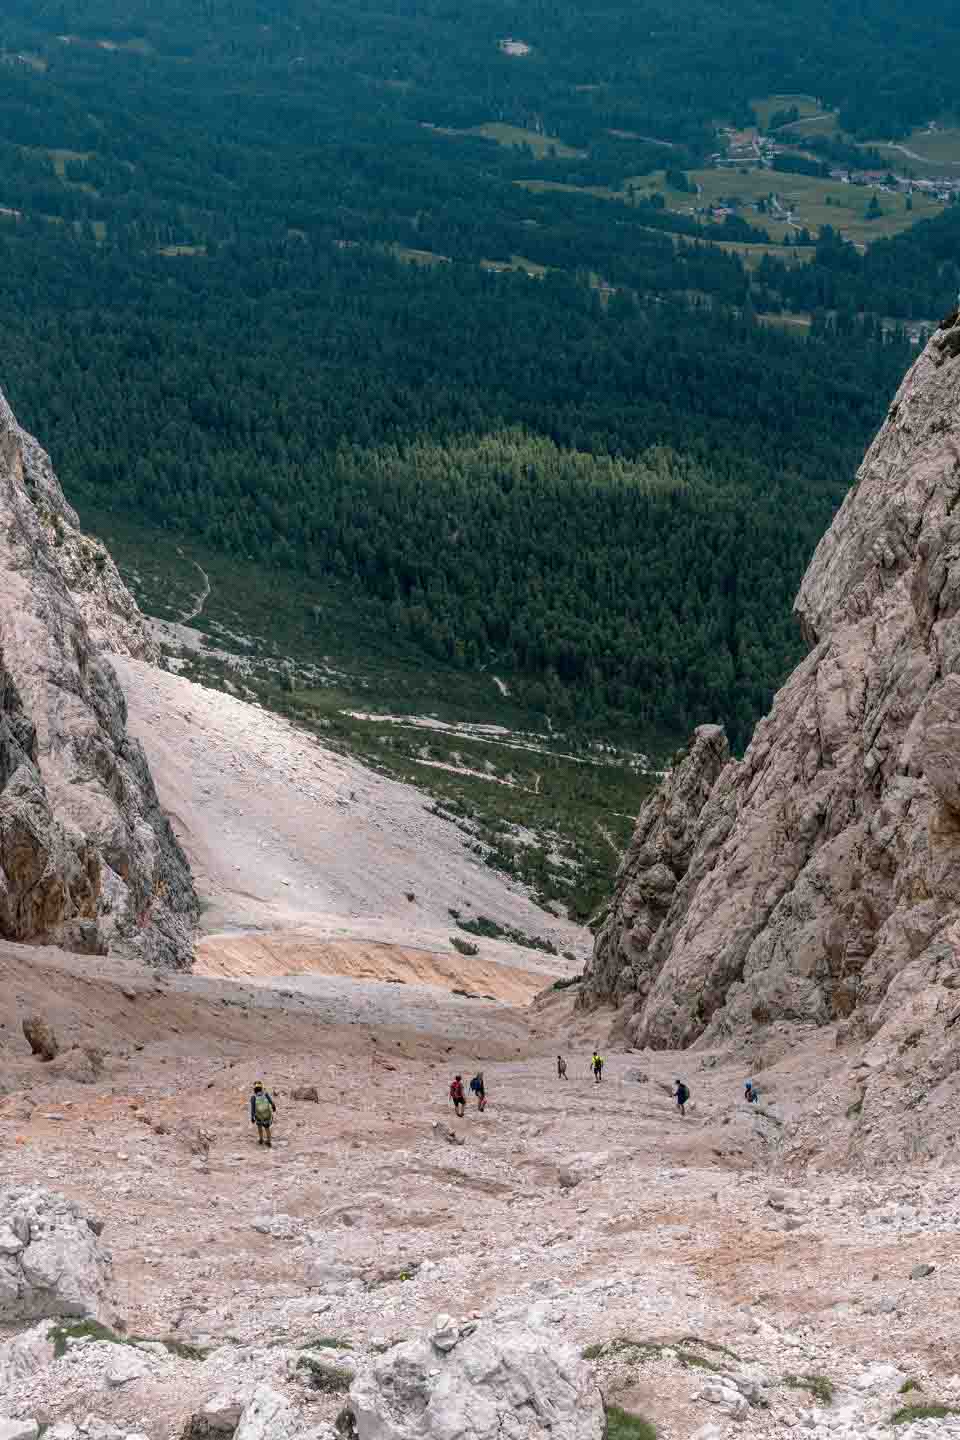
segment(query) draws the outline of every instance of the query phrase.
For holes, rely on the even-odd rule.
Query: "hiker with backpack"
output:
[[[483,1072],[481,1071],[474,1076],[470,1083],[470,1089],[477,1097],[478,1110],[482,1112],[485,1108],[486,1103],[485,1086]]]
[[[455,1112],[458,1118],[463,1118],[465,1111],[466,1098],[462,1081],[462,1076],[457,1074],[451,1083],[449,1092],[452,1103],[454,1104]]]
[[[557,1069],[558,1079],[567,1079],[567,1062],[562,1056],[558,1055],[557,1058]]]
[[[276,1109],[275,1103],[271,1095],[265,1090],[262,1081],[257,1080],[254,1085],[250,1103],[250,1111],[251,1123],[257,1124],[258,1144],[272,1149],[271,1135],[273,1119]]]
[[[595,1079],[595,1083],[600,1083],[602,1079],[602,1073],[604,1062],[603,1058],[596,1049],[592,1055],[591,1066]]]
[[[678,1079],[675,1081],[676,1089],[674,1093],[681,1116],[685,1116],[685,1105],[689,1101],[690,1095],[689,1089],[685,1083]]]
[[[759,1103],[759,1093],[753,1081],[749,1079],[745,1083],[744,1098],[749,1103]]]

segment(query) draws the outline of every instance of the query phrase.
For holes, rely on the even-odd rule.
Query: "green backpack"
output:
[[[260,1093],[255,1096],[254,1105],[254,1115],[257,1123],[264,1125],[271,1125],[273,1108],[269,1099],[265,1093]]]

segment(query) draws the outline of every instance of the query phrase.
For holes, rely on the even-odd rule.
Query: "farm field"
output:
[[[796,107],[800,117],[800,122],[823,116],[829,113],[823,110],[814,97],[805,94],[792,93],[788,94],[772,94],[750,101],[751,105],[757,116],[761,130],[766,131],[774,113]]]
[[[782,206],[794,214],[794,223],[748,210],[743,218],[768,231],[774,247],[726,242],[723,248],[746,259],[755,258],[757,263],[769,248],[779,249],[788,235],[804,227],[815,233],[821,226],[830,225],[859,246],[901,233],[920,221],[942,213],[944,206],[940,201],[915,193],[912,210],[907,210],[903,196],[880,194],[881,216],[870,221],[865,217],[873,190],[837,181],[763,169],[744,172],[711,168],[687,171],[689,180],[700,188],[697,196],[669,188],[664,170],[632,178],[622,190],[532,179],[514,182],[533,193],[560,192],[580,193],[625,204],[638,203],[657,194],[662,195],[667,208],[692,217],[696,210],[722,204],[732,198],[747,206],[776,193]]]
[[[547,135],[518,126],[499,122],[488,122],[481,125],[463,129],[440,126],[427,126],[438,134],[461,137],[473,136],[490,140],[506,148],[529,148],[538,160],[552,155],[562,159],[582,158],[587,152],[567,146],[555,136]]]
[[[892,168],[901,173],[909,171],[919,178],[925,178],[960,172],[960,125],[954,124],[947,127],[938,127],[933,130],[926,128],[914,131],[907,138],[898,141],[876,140],[869,143],[886,155],[890,155]]]

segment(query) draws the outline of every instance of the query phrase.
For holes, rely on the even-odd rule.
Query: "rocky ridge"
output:
[[[838,1023],[838,1039],[867,1041],[858,1114],[866,1131],[881,1070],[887,1095],[924,1110],[943,1108],[948,1078],[960,1063],[953,1027],[960,1014],[960,520],[960,311],[945,320],[905,379],[849,493],[806,572],[794,608],[811,651],[784,684],[741,761],[731,759],[721,727],[701,726],[688,750],[643,809],[587,974],[582,1004],[614,1000],[621,1008],[616,1028],[636,1045],[663,1048],[762,1037],[771,1024],[807,1027]]]
[[[104,650],[151,659],[154,652],[143,619],[104,547],[82,535],[77,516],[65,500],[46,453],[20,426],[0,393],[0,937],[99,953],[119,947],[157,964],[189,964],[197,905],[187,862],[160,807],[142,747],[126,732],[126,703]]]

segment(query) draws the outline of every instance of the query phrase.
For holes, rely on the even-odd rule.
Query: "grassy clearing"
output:
[[[780,111],[787,111],[796,106],[801,120],[820,115],[825,113],[814,97],[804,94],[771,94],[751,101],[751,106],[755,112],[762,130],[766,130],[774,113]]]
[[[878,194],[882,215],[870,221],[865,217],[874,189],[833,180],[757,168],[746,170],[708,168],[688,171],[688,178],[700,188],[697,195],[678,192],[668,187],[664,170],[628,179],[622,191],[600,186],[580,186],[531,178],[513,182],[534,194],[553,190],[578,193],[627,205],[639,205],[657,195],[664,198],[666,208],[690,218],[734,199],[741,218],[768,231],[773,244],[718,241],[728,253],[737,253],[749,268],[756,268],[765,254],[793,257],[795,263],[808,263],[811,252],[785,250],[784,241],[803,227],[815,234],[823,225],[830,225],[859,246],[897,234],[944,211],[943,202],[915,192],[911,211],[902,195]],[[760,213],[755,207],[760,200],[766,201],[775,194],[783,211],[793,215],[792,224],[783,213]]]
[[[809,329],[812,323],[811,315],[804,314],[794,314],[787,311],[780,314],[758,314],[757,318],[760,323],[774,328],[778,328],[796,333],[805,329]]]
[[[656,1440],[656,1427],[642,1416],[632,1414],[615,1405],[605,1406],[605,1423],[604,1440]]]
[[[481,259],[480,264],[481,268],[500,273],[508,271],[521,271],[534,278],[543,278],[548,272],[548,267],[532,261],[521,255],[515,254],[510,257],[509,262]]]
[[[882,216],[872,221],[865,217],[874,190],[828,179],[760,169],[745,172],[728,170],[704,169],[688,171],[690,181],[699,185],[699,196],[681,196],[667,187],[663,171],[634,180],[638,196],[661,193],[668,207],[690,214],[694,206],[708,209],[732,198],[747,208],[775,193],[781,205],[793,214],[795,225],[748,208],[741,212],[749,222],[762,226],[779,242],[799,226],[816,233],[822,225],[829,225],[854,242],[864,244],[900,233],[923,220],[939,214],[945,209],[941,202],[915,193],[912,210],[907,211],[903,195],[879,194]]]
[[[933,129],[924,128],[913,131],[907,138],[896,141],[886,139],[867,142],[891,158],[891,166],[900,172],[910,170],[923,179],[933,174],[939,175],[960,173],[960,123],[945,123]]]
[[[392,254],[403,263],[432,268],[442,264],[451,264],[451,257],[427,250],[417,249],[397,244],[389,247]]]
[[[162,256],[171,258],[204,256],[208,253],[205,245],[185,245],[170,244],[158,248],[157,253]]]
[[[93,158],[93,152],[79,152],[69,149],[56,148],[46,150],[56,174],[61,180],[65,179],[67,164],[72,162],[87,163]]]
[[[462,131],[457,131],[452,133],[480,136],[508,148],[528,147],[539,160],[551,155],[566,159],[583,157],[587,152],[567,146],[555,136],[545,135],[516,126],[495,122],[491,122]]]

